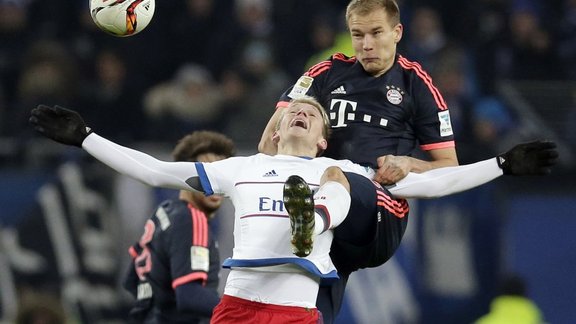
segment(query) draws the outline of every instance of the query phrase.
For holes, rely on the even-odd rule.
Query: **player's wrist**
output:
[[[506,153],[504,153],[497,156],[496,159],[498,166],[503,170],[503,174],[506,175],[508,175],[512,174],[511,165],[510,161]]]

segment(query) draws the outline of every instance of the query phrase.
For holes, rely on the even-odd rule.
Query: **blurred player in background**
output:
[[[454,139],[448,107],[426,71],[417,63],[397,54],[397,45],[403,34],[398,4],[393,0],[351,0],[346,11],[346,20],[355,54],[352,58],[339,52],[312,67],[290,88],[281,96],[275,112],[268,123],[259,144],[259,151],[268,154],[276,154],[275,143],[271,140],[275,125],[290,100],[306,94],[317,98],[329,115],[332,128],[332,136],[324,156],[336,159],[348,159],[356,163],[378,170],[374,179],[382,184],[396,183],[410,172],[421,172],[441,167],[458,165]],[[344,291],[349,275],[354,271],[363,268],[380,266],[393,255],[400,243],[408,222],[408,216],[400,218],[392,215],[387,219],[381,220],[369,214],[358,214],[348,218],[335,230],[331,254],[341,278],[337,284],[321,289],[317,305],[329,324],[338,313],[344,296]],[[424,161],[411,157],[418,147],[429,153],[430,161]],[[379,250],[382,257],[375,259],[369,257],[374,250]],[[357,191],[354,185],[351,189],[352,195]]]
[[[136,323],[197,323],[210,317],[214,308],[220,300],[217,290],[218,286],[218,277],[221,265],[215,237],[211,231],[209,223],[222,203],[222,196],[206,196],[198,191],[181,190],[177,199],[170,199],[161,203],[151,218],[147,221],[140,241],[132,246],[129,251],[133,261],[124,283],[125,288],[137,299],[130,313],[130,321]],[[235,154],[235,148],[232,140],[219,133],[207,131],[196,131],[182,138],[172,152],[173,161],[197,162],[211,162],[225,159]]]

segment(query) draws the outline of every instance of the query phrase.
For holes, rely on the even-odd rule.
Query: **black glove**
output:
[[[31,116],[28,121],[33,125],[35,130],[45,136],[59,143],[81,147],[84,140],[92,130],[84,124],[85,123],[81,116],[76,112],[59,106],[50,107],[45,105],[40,105],[31,111]]]
[[[535,141],[533,142],[520,144],[508,151],[498,156],[497,161],[499,166],[503,171],[505,175],[545,175],[551,173],[551,167],[555,165],[559,156],[554,142],[546,141]]]

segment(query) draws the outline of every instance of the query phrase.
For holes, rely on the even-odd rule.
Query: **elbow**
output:
[[[140,182],[151,187],[164,187],[166,186],[166,182],[161,179],[160,177],[156,177],[150,174],[151,175],[148,175],[137,178]]]

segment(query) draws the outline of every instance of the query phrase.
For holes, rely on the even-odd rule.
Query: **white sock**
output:
[[[315,208],[315,234],[320,234],[325,231],[339,225],[346,217],[350,208],[351,202],[350,194],[343,185],[335,181],[328,181],[320,187],[314,196]]]

